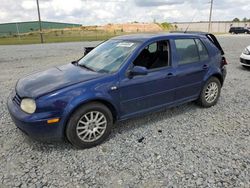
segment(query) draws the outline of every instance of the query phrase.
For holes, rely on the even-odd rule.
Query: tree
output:
[[[234,17],[233,22],[240,22],[240,19],[239,18],[235,18]]]
[[[248,20],[245,16],[242,21],[245,22],[249,21]]]
[[[171,25],[171,24],[167,22],[164,22],[159,25],[164,29],[162,30],[172,30],[173,29],[173,25]]]

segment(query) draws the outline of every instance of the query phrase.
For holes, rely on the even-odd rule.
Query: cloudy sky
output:
[[[192,19],[195,21],[201,21],[208,20],[209,14],[210,0],[191,0],[187,1],[181,0],[39,0],[42,20],[75,23],[79,23],[85,25],[90,25],[112,23],[120,23],[136,21],[143,22],[152,22],[154,19],[158,22],[162,22],[166,21],[168,22],[191,21]],[[37,18],[36,0],[1,0],[0,11],[0,23],[11,22],[36,20]],[[236,17],[242,18],[246,17],[250,18],[250,4],[245,0],[214,0],[214,5],[213,20],[231,20]]]

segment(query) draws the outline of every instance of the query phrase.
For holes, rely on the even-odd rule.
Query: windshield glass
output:
[[[89,53],[78,62],[79,65],[91,70],[98,72],[111,73],[115,72],[120,68],[123,63],[128,57],[135,49],[138,45],[138,42],[125,41],[119,40],[109,40],[98,46]]]

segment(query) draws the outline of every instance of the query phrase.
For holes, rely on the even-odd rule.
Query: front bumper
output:
[[[8,99],[7,104],[10,116],[17,127],[23,132],[30,137],[37,140],[50,141],[57,141],[62,140],[64,136],[62,127],[60,123],[48,124],[46,123],[49,118],[45,119],[44,115],[37,114],[33,114],[31,115],[26,113],[22,111],[18,105],[14,102],[13,101],[13,95],[10,95]]]
[[[250,55],[242,54],[240,57],[240,63],[245,66],[250,66]]]

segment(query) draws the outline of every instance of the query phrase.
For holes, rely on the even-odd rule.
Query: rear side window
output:
[[[200,39],[195,39],[199,53],[200,57],[200,61],[204,61],[208,59],[209,57],[207,50],[203,43],[202,43]]]
[[[175,42],[177,53],[179,57],[179,65],[186,64],[197,62],[199,61],[199,55],[197,47],[194,39],[176,39]]]

